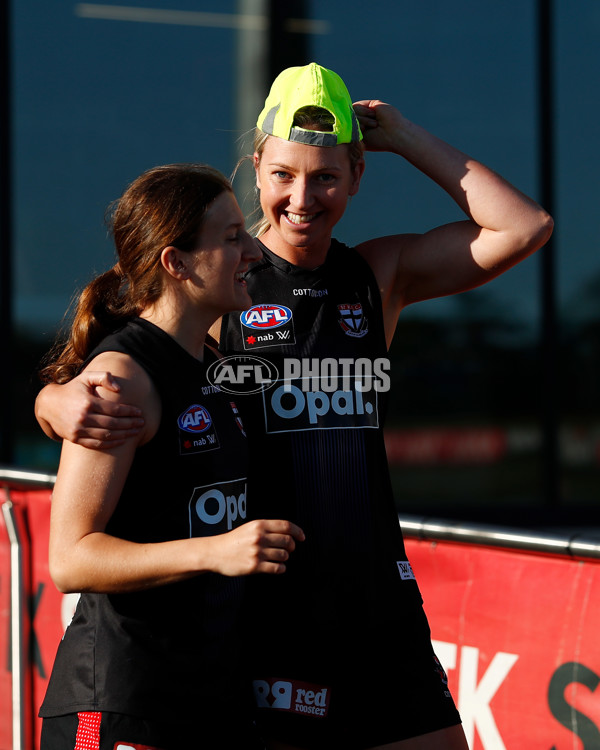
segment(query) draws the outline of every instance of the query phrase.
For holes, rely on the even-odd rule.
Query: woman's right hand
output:
[[[85,371],[65,385],[49,384],[38,395],[35,406],[35,415],[45,434],[54,439],[64,439],[90,449],[107,449],[120,446],[130,437],[137,436],[144,425],[140,410],[135,407],[110,401],[98,396],[97,387],[103,387],[116,393],[120,391],[118,383],[109,372]]]
[[[285,572],[287,562],[297,543],[305,540],[304,532],[296,525],[288,521],[271,519],[249,521],[227,533],[202,539],[203,542],[211,542],[214,563],[209,568],[225,576],[239,576],[257,573],[280,574]]]

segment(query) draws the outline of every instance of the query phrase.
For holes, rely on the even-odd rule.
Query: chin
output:
[[[252,306],[252,300],[249,294],[246,293],[238,298],[239,301],[235,309],[238,310],[245,310]]]

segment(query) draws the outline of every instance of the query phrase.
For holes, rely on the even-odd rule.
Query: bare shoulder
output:
[[[398,272],[401,262],[401,258],[410,252],[418,242],[420,235],[407,233],[380,237],[369,240],[356,246],[356,250],[369,264],[377,281],[384,299],[393,291],[397,292]]]
[[[110,372],[119,384],[120,391],[116,393],[97,385],[98,395],[108,400],[121,401],[126,398],[128,403],[132,403],[132,399],[136,402],[148,395],[153,388],[151,379],[146,371],[129,355],[119,352],[110,351],[99,354],[84,369]]]
[[[119,352],[108,351],[100,354],[87,365],[86,369],[110,372],[119,387],[118,393],[101,386],[96,386],[96,392],[98,396],[104,399],[137,407],[141,410],[145,425],[143,442],[151,437],[158,427],[161,411],[161,402],[157,389],[147,371],[134,359],[129,355]]]

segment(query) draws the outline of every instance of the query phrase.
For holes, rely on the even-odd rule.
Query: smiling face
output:
[[[254,154],[257,183],[259,189],[262,209],[270,227],[260,238],[268,248],[295,265],[314,267],[324,262],[330,243],[333,228],[343,215],[349,196],[357,193],[364,166],[362,162],[352,170],[347,146],[323,147],[292,142],[268,136],[261,155]]]
[[[198,289],[202,305],[209,307],[219,315],[230,311],[247,309],[252,303],[243,276],[249,264],[261,258],[261,251],[244,228],[244,218],[235,198],[231,192],[227,191],[220,194],[213,202],[207,211],[199,236],[197,247],[189,254],[190,278]]]

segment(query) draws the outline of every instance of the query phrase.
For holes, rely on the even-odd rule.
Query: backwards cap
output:
[[[257,123],[257,127],[263,132],[286,140],[319,146],[335,146],[339,144],[361,141],[362,136],[349,93],[342,79],[334,72],[313,62],[305,66],[288,68],[278,75],[273,84]],[[333,132],[326,132],[307,130],[293,125],[294,118],[298,110],[308,106],[316,106],[326,110],[334,117]]]

